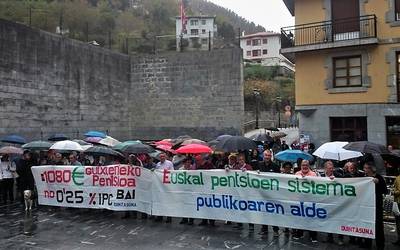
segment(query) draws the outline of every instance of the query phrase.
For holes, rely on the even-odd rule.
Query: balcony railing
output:
[[[282,28],[281,31],[281,48],[290,48],[298,46],[302,46],[319,44],[330,43],[349,40],[372,38],[376,38],[377,34],[376,19],[376,15],[366,15],[357,17],[320,22],[305,24]]]

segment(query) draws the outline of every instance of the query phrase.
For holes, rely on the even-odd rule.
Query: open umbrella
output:
[[[78,143],[82,146],[93,145],[90,143],[86,142],[83,140],[77,139],[73,139],[75,140],[71,140]]]
[[[97,143],[107,146],[112,147],[117,145],[121,143],[121,142],[114,138],[110,136],[106,136],[108,137],[102,139]]]
[[[171,146],[167,145],[159,145],[155,147],[157,148],[155,149],[163,150],[161,151],[169,152],[173,154],[174,154],[178,153],[173,149],[172,148]]]
[[[100,141],[104,138],[98,137],[88,137],[84,139],[84,141],[90,143],[94,143],[99,144],[99,140]]]
[[[182,154],[196,154],[207,153],[211,153],[213,150],[209,147],[204,145],[198,144],[191,144],[183,146],[176,150],[177,153]]]
[[[232,136],[225,139],[224,139],[217,144],[216,147],[217,150],[221,150],[227,152],[235,152],[241,150],[246,150],[253,149],[257,148],[257,144],[252,140],[248,138],[241,136]]]
[[[280,161],[289,162],[296,162],[298,158],[301,158],[305,160],[309,160],[309,161],[313,160],[313,156],[307,153],[300,150],[286,150],[280,152],[275,155],[275,158]]]
[[[23,144],[27,143],[25,139],[23,137],[16,135],[10,135],[3,137],[0,141],[8,143],[17,144]]]
[[[172,147],[173,143],[171,141],[173,140],[169,139],[162,139],[164,140],[154,142],[154,145],[171,145]]]
[[[354,151],[343,149],[343,145],[344,146],[348,144],[348,142],[344,142],[337,141],[333,142],[329,142],[322,145],[312,154],[322,159],[329,159],[334,160],[341,161],[349,159],[361,157],[362,153],[355,151]]]
[[[36,150],[49,150],[49,149],[53,144],[49,142],[45,141],[33,141],[23,145],[22,146],[23,149]]]
[[[356,142],[351,142],[343,147],[344,149],[361,152],[362,153],[366,153],[375,154],[373,153],[380,154],[390,154],[390,151],[383,145],[371,142],[365,141],[358,141]]]
[[[133,145],[129,145],[123,148],[122,151],[123,153],[132,154],[149,153],[156,151],[151,146],[143,144],[131,144]]]
[[[279,129],[275,127],[268,127],[270,128],[265,128],[266,130],[273,131],[279,131]]]
[[[253,135],[249,137],[251,139],[256,141],[265,142],[272,142],[273,140],[273,138],[269,135],[265,133],[259,133],[254,135]]]
[[[272,138],[275,139],[279,139],[287,136],[287,134],[281,131],[277,131],[279,132],[273,132],[271,135]]]
[[[105,138],[108,136],[104,133],[99,131],[88,131],[88,132],[84,134],[87,137],[96,137]]]
[[[230,137],[232,137],[232,135],[230,135],[224,134],[226,135],[221,135],[216,138],[217,141],[220,141]]]
[[[115,150],[117,150],[121,151],[124,147],[135,144],[141,144],[141,141],[137,140],[133,141],[126,141],[118,144],[112,147]]]
[[[107,147],[99,146],[92,146],[84,151],[85,154],[99,156],[114,156],[123,158],[124,156],[120,153],[114,150]]]
[[[63,140],[65,141],[59,141],[53,144],[50,148],[50,149],[66,151],[82,151],[84,150],[80,144],[79,143],[68,140]]]
[[[0,148],[0,154],[19,154],[19,155],[23,154],[23,150],[20,148],[15,147],[11,146],[7,146]]]
[[[59,134],[54,134],[47,139],[50,141],[60,141],[69,140],[69,137],[64,134],[57,133]]]

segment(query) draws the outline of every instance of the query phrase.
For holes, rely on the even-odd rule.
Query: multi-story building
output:
[[[215,17],[209,16],[188,16],[187,19],[186,30],[182,30],[182,24],[181,17],[176,17],[176,47],[179,52],[182,46],[189,50],[207,50],[212,48],[214,44],[214,37],[216,37],[217,31],[217,27],[215,23]]]
[[[243,51],[243,57],[246,62],[252,63],[256,63],[260,64],[264,66],[278,66],[283,67],[293,72],[294,70],[294,64],[285,57],[280,54],[281,43],[280,38],[280,34],[273,32],[262,32],[253,34],[246,35],[241,37],[240,41],[240,45]]]
[[[295,60],[296,66],[296,108],[300,115],[299,120],[300,129],[303,133],[311,135],[311,139],[318,145],[324,142],[338,140],[347,141],[366,140],[383,144],[390,144],[397,148],[400,148],[400,74],[400,0],[283,0],[290,12],[295,18],[295,26],[282,28],[281,33],[281,53]]]

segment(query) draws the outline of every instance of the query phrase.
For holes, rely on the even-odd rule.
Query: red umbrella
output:
[[[176,150],[177,153],[184,154],[194,154],[207,153],[211,153],[213,150],[209,147],[204,145],[198,144],[188,144],[190,145],[183,146]]]
[[[164,151],[169,152],[173,154],[176,154],[177,152],[171,148],[171,145],[159,145],[157,146],[156,147],[156,148],[161,150]]]
[[[172,142],[167,139],[166,139],[159,141],[153,143],[158,146],[160,145],[164,145],[171,146],[173,145]]]

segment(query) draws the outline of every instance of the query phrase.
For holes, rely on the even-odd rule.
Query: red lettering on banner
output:
[[[373,235],[373,233],[372,229],[359,227],[349,226],[341,226],[341,231],[350,232],[361,234],[366,234]]]
[[[169,177],[170,171],[166,169],[164,169],[163,176],[163,181],[164,185],[166,183],[170,183]]]

